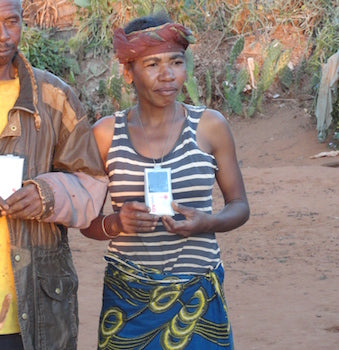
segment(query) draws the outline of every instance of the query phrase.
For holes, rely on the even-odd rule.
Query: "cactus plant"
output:
[[[284,70],[288,63],[290,55],[288,51],[283,51],[280,42],[275,40],[267,46],[265,58],[261,70],[259,74],[259,81],[257,85],[257,88],[252,90],[252,94],[251,99],[247,108],[246,116],[250,117],[253,115],[256,109],[260,109],[264,92],[271,86],[274,81],[275,77],[280,74]]]
[[[113,97],[115,100],[120,101],[121,99],[121,91],[122,85],[123,83],[122,78],[119,74],[119,66],[118,62],[114,62],[112,66],[111,75],[108,79],[107,84],[109,95]]]
[[[186,67],[187,77],[185,82],[184,85],[186,89],[188,94],[192,101],[194,105],[200,105],[199,96],[198,82],[194,74],[194,62],[193,55],[189,47],[186,51]]]
[[[230,56],[229,62],[226,66],[225,76],[225,80],[222,84],[224,91],[224,96],[229,107],[237,114],[242,115],[243,109],[241,95],[246,84],[249,78],[248,70],[244,69],[240,70],[235,76],[234,70],[232,68],[234,63],[236,59],[242,51],[244,47],[244,38],[242,35],[234,44],[231,51]]]
[[[134,102],[135,95],[134,97],[133,89],[130,85],[126,84],[122,76],[119,71],[119,65],[118,61],[114,61],[112,65],[111,75],[107,80],[106,87],[107,85],[107,94],[112,98],[112,102],[115,110],[124,109],[130,107]]]

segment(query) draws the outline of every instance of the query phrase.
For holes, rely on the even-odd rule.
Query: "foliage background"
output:
[[[303,95],[312,100],[314,109],[321,75],[321,65],[339,49],[339,10],[336,0],[212,0],[46,0],[23,0],[25,26],[22,37],[21,49],[35,66],[49,70],[66,80],[78,91],[81,99],[85,104],[92,122],[104,115],[134,103],[133,91],[121,80],[120,68],[113,56],[112,41],[114,29],[123,25],[132,18],[163,10],[167,11],[173,20],[190,27],[197,39],[188,57],[188,78],[180,98],[187,103],[200,103],[220,110],[229,115],[236,113],[245,117],[254,116],[264,102],[273,96]],[[333,115],[334,121],[333,126],[334,132],[339,122],[338,108],[334,108]],[[253,60],[252,72],[248,60]]]

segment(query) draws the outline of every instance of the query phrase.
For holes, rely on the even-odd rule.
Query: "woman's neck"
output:
[[[140,119],[144,126],[160,127],[169,123],[167,122],[172,122],[173,118],[174,118],[178,115],[178,111],[180,108],[179,104],[175,103],[169,106],[163,107],[155,107],[149,108],[149,106],[145,107],[139,104],[136,105],[135,109],[136,123]]]

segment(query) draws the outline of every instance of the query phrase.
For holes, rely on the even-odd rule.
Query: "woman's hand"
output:
[[[126,233],[145,232],[149,232],[154,231],[158,220],[160,217],[149,213],[150,209],[143,203],[134,201],[132,202],[125,202],[121,208],[119,214],[119,226],[121,227],[121,231]]]
[[[116,237],[121,233],[125,233],[150,232],[154,231],[159,217],[154,215],[150,214],[150,209],[143,203],[135,201],[131,202],[125,202],[119,211],[108,215],[100,215],[92,221],[89,227],[80,230],[83,235],[89,238],[100,240],[114,239]]]
[[[185,220],[176,221],[170,216],[162,216],[162,222],[166,230],[171,233],[175,233],[187,237],[191,236],[192,234],[196,234],[204,232],[208,232],[208,219],[212,217],[207,214],[193,208],[182,205],[172,201],[172,207],[174,211],[181,214],[185,216]]]

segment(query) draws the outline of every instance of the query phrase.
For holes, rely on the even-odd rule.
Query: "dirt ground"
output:
[[[302,101],[291,99],[277,99],[264,106],[263,111],[251,119],[233,117],[229,121],[236,142],[238,159],[240,163],[251,208],[251,219],[243,226],[231,232],[218,234],[225,270],[225,291],[237,350],[333,350],[339,347],[339,305],[338,246],[339,224],[338,197],[339,187],[338,182],[339,168],[324,165],[338,162],[338,157],[311,159],[312,155],[328,151],[327,144],[318,143],[313,119]],[[77,230],[70,230],[70,242],[80,282],[79,295],[80,323],[79,350],[96,350],[96,334],[101,302],[102,283],[105,264],[102,257],[107,243],[94,241],[83,237]],[[221,193],[215,188],[215,211],[222,206]],[[108,204],[105,210],[109,213],[110,209]]]

